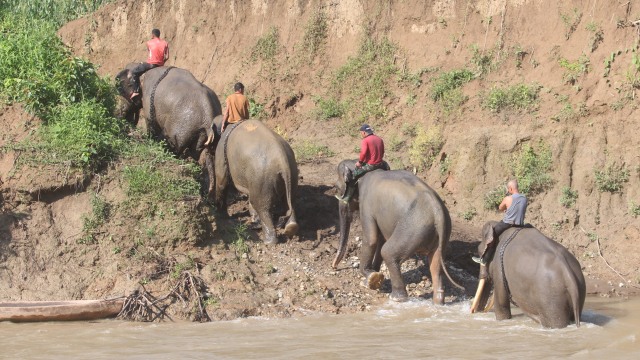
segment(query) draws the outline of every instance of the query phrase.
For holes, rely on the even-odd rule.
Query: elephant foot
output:
[[[396,302],[404,302],[408,300],[408,295],[406,291],[392,291],[392,293],[390,295],[390,299]]]
[[[284,231],[287,237],[291,238],[292,237],[298,233],[299,227],[297,223],[288,223],[285,227]]]
[[[385,279],[383,274],[380,272],[373,272],[368,275],[368,276],[366,280],[366,287],[367,287],[372,290],[377,290],[381,288],[382,284]]]

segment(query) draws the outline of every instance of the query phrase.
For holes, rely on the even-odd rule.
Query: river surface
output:
[[[6,322],[0,323],[0,358],[5,359],[301,359],[413,359],[427,358],[448,359],[547,359],[551,358],[590,359],[640,359],[640,298],[612,299],[589,297],[585,305],[580,329],[574,325],[558,330],[544,329],[514,308],[513,320],[497,322],[493,313],[469,314],[470,302],[466,301],[438,307],[426,300],[415,300],[400,304],[390,302],[377,310],[366,313],[343,315],[314,314],[290,319],[249,318],[232,321],[205,323],[139,323],[108,320],[95,322],[43,323],[14,324]]]

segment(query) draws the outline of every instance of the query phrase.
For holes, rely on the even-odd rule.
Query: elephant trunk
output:
[[[338,251],[336,255],[332,264],[332,268],[336,269],[338,265],[343,258],[346,252],[349,234],[351,221],[351,215],[350,204],[346,204],[339,200],[340,232],[340,238],[339,242]]]

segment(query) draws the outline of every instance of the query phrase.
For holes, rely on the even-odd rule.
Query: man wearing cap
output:
[[[355,190],[355,185],[358,179],[368,172],[385,167],[385,164],[383,160],[384,154],[384,143],[381,138],[374,134],[373,129],[367,124],[365,124],[360,127],[360,134],[362,139],[360,152],[359,161],[355,163],[356,168],[353,174],[352,180],[347,182],[344,198],[336,194],[336,198],[341,201],[348,203],[351,199]]]

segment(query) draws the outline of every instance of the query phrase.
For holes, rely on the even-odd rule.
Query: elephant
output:
[[[212,195],[214,187],[212,179],[214,172],[214,146],[205,146],[206,139],[213,134],[212,124],[217,116],[221,118],[222,110],[220,102],[216,94],[209,88],[200,82],[187,70],[173,67],[157,67],[147,71],[141,77],[140,95],[133,100],[129,99],[133,89],[131,81],[131,70],[136,64],[130,63],[116,75],[116,81],[120,97],[116,115],[136,125],[140,112],[143,108],[148,132],[156,139],[165,140],[171,150],[179,156],[190,156],[198,162],[202,155],[210,178],[208,193]]]
[[[217,146],[215,156],[215,203],[218,211],[223,215],[227,214],[226,198],[229,187],[232,183],[238,191],[249,196],[250,212],[253,222],[261,221],[265,244],[277,244],[277,239],[273,219],[276,214],[274,210],[284,204],[288,209],[287,213],[288,219],[284,228],[285,234],[289,237],[295,236],[298,230],[293,202],[296,194],[298,182],[298,169],[294,153],[290,146],[284,139],[258,120],[250,119],[226,126]]]
[[[492,221],[485,224],[482,230],[482,240],[478,248],[479,255],[485,253],[488,243],[494,242],[495,252],[485,265],[481,265],[479,285],[471,309],[472,313],[481,309],[488,310],[486,306],[492,286],[493,288],[493,299],[496,320],[511,319],[510,302],[514,303],[528,316],[546,328],[565,328],[573,320],[578,328],[586,294],[586,286],[580,263],[565,247],[544,235],[532,226],[510,228],[501,234],[499,239],[493,240],[493,225],[496,223]]]
[[[426,255],[429,262],[433,288],[433,303],[440,305],[444,305],[444,288],[441,278],[442,270],[454,285],[461,288],[449,275],[444,264],[445,252],[451,235],[452,225],[448,210],[436,192],[411,172],[403,170],[391,170],[377,169],[366,174],[358,180],[356,190],[348,204],[339,200],[340,236],[338,250],[332,264],[334,270],[345,255],[353,212],[358,208],[363,234],[359,270],[365,277],[364,285],[373,290],[379,289],[385,277],[380,271],[383,259],[389,271],[392,290],[390,296],[393,301],[407,301],[408,295],[401,273],[401,263],[415,254]],[[346,184],[355,168],[356,160],[343,160],[337,167],[338,180],[336,186],[339,193],[344,193]]]

